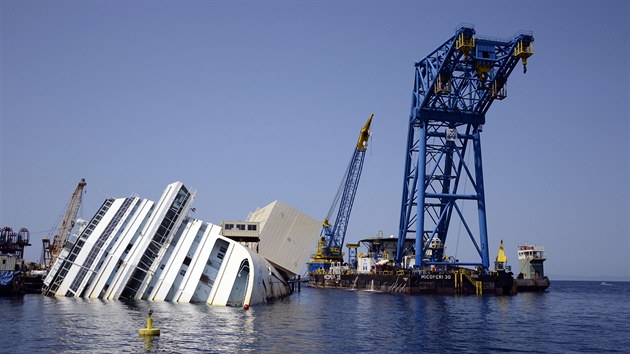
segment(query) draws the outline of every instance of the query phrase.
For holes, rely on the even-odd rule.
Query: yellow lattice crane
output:
[[[62,221],[51,244],[50,237],[46,237],[42,239],[43,253],[43,265],[46,269],[50,269],[63,249],[72,229],[74,226],[79,208],[82,201],[83,191],[87,183],[84,178],[82,178],[74,191],[65,211]]]

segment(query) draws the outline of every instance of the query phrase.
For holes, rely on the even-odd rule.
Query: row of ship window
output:
[[[224,227],[225,230],[232,230],[234,229],[243,231],[247,230],[248,231],[256,231],[257,229],[257,225],[255,224],[225,224]]]

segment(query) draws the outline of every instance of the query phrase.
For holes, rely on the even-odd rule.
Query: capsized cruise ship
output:
[[[79,231],[70,238],[44,280],[43,294],[47,295],[107,299],[111,300],[142,299],[157,301],[198,302],[224,306],[249,306],[280,299],[290,294],[289,277],[297,275],[308,256],[309,248],[317,237],[320,223],[280,201],[276,201],[252,213],[247,221],[224,221],[220,226],[189,216],[195,196],[181,181],[167,185],[158,203],[137,196],[106,199],[90,221],[78,220]]]

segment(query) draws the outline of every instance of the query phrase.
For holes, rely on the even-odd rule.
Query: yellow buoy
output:
[[[153,328],[152,323],[153,325],[152,314],[152,309],[150,309],[148,313],[147,323],[147,327],[145,328],[141,328],[138,333],[142,336],[159,336],[160,334],[160,329],[158,328]]]

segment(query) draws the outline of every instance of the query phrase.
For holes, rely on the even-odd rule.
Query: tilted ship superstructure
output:
[[[304,248],[301,243],[287,242],[287,239],[308,240],[318,227],[317,222],[280,201],[276,201],[252,214],[249,221],[224,222],[222,226],[191,217],[190,212],[195,196],[181,181],[167,186],[159,201],[155,202],[137,196],[106,199],[91,220],[79,222],[79,232],[68,239],[44,281],[43,294],[51,296],[67,296],[116,300],[143,299],[156,301],[203,302],[210,304],[247,307],[281,298],[290,294],[289,277],[299,273],[299,267],[291,266],[290,260]],[[286,251],[266,258],[264,250],[273,249],[270,243]],[[282,227],[285,225],[301,225],[301,227]]]

